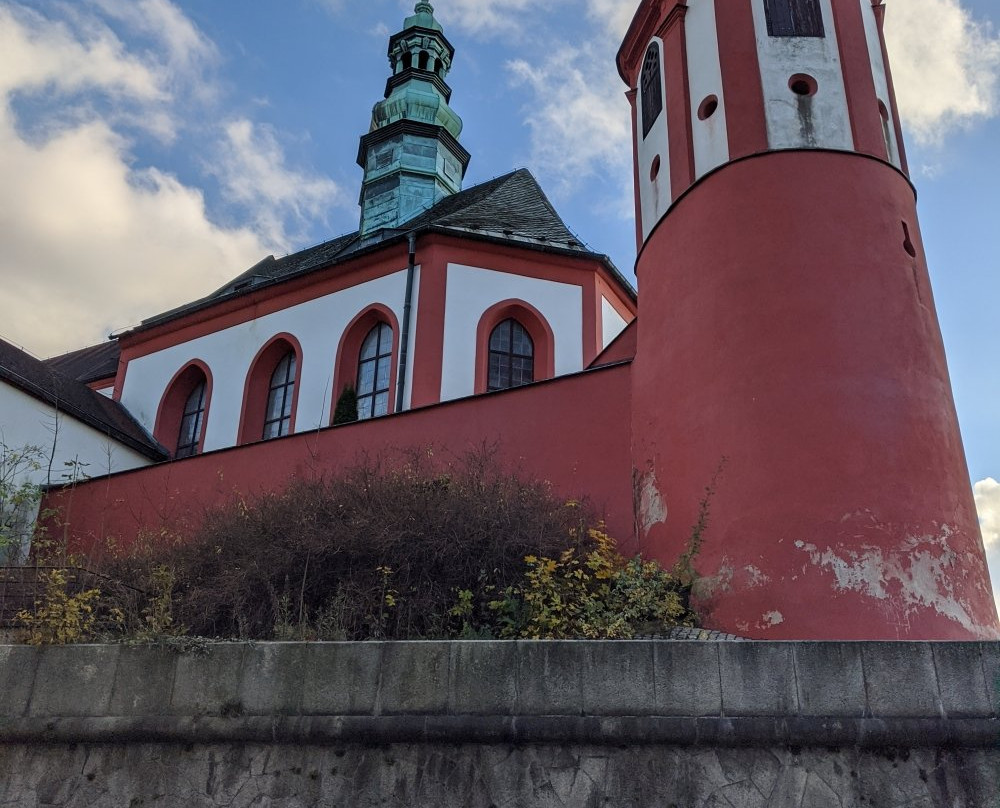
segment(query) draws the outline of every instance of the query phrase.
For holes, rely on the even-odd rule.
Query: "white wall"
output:
[[[667,211],[672,201],[666,87],[663,44],[659,38],[653,38],[650,43],[658,46],[660,50],[661,85],[663,93],[663,109],[644,139],[643,135],[642,113],[641,62],[634,82],[637,88],[636,127],[642,234],[644,240]],[[651,167],[658,157],[660,162],[657,176],[651,179]]]
[[[50,405],[0,380],[0,440],[8,450],[18,452],[32,446],[40,449],[39,468],[32,468],[22,464],[4,482],[15,488],[24,483],[43,485],[50,483],[56,484],[86,477],[93,477],[148,465],[152,462],[146,457],[71,416],[58,412]],[[28,551],[26,544],[19,548],[0,548],[0,564],[5,561],[16,562]],[[25,543],[37,513],[37,504],[32,512],[22,514],[25,533],[22,537]]]
[[[691,0],[685,20],[694,155],[696,179],[700,177],[729,160],[730,156],[716,18],[716,0]],[[718,99],[718,108],[713,115],[705,120],[700,119],[698,113],[702,102],[712,95]]]
[[[492,270],[449,264],[447,274],[447,292],[445,310],[445,328],[441,400],[448,400],[470,395],[475,392],[475,370],[477,329],[482,316],[491,306],[509,299],[519,299],[531,304],[545,317],[553,332],[554,340],[554,368],[556,376],[583,370],[583,291],[580,286],[526,277]]]
[[[892,110],[886,69],[881,46],[881,42],[874,10],[869,0],[860,0],[865,28],[866,37],[877,98],[883,103],[888,114],[888,121],[885,122],[884,131],[890,161],[901,170],[902,166]]]
[[[774,149],[793,148],[823,148],[853,150],[854,145],[835,25],[830,0],[821,0],[826,35],[822,37],[770,37],[768,33],[763,0],[752,0],[770,148]],[[806,74],[817,80],[818,92],[812,97],[797,96],[789,88],[789,79],[796,74]]]
[[[358,314],[372,304],[379,303],[391,309],[402,327],[406,280],[406,269],[398,272],[255,319],[133,360],[128,364],[121,401],[148,430],[153,430],[159,405],[170,381],[178,371],[193,359],[199,359],[207,364],[213,375],[212,394],[205,431],[204,449],[208,451],[236,445],[246,378],[253,360],[261,348],[277,334],[285,332],[297,338],[302,346],[302,364],[298,378],[299,390],[296,432],[306,431],[329,424],[337,348],[345,329]],[[419,277],[415,277],[411,326],[415,328],[419,291]]]
[[[606,298],[602,297],[602,345],[605,349],[624,329],[629,324],[618,312],[610,302]]]

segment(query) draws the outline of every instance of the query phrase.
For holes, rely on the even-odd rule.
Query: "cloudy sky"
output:
[[[269,253],[282,254],[357,228],[360,171],[353,159],[387,75],[386,36],[397,30],[413,2],[365,0],[0,0],[0,279],[0,335],[42,357],[96,342],[153,314],[207,293]],[[1000,11],[993,0],[887,0],[891,55],[921,209],[922,223],[970,466],[986,537],[1000,572],[1000,337],[995,310],[1000,304],[1000,252],[992,244],[1000,214]],[[436,11],[457,50],[453,105],[466,122],[463,142],[473,155],[467,185],[522,167],[531,167],[568,223],[593,249],[608,253],[629,276],[634,259],[627,113],[612,57],[637,0],[437,0]]]

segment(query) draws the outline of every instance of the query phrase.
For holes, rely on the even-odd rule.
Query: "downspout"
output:
[[[397,375],[397,394],[394,412],[401,412],[403,407],[407,366],[409,337],[415,269],[416,243],[417,235],[415,231],[411,231],[408,235],[408,260],[407,275],[402,326],[401,324],[399,363]]]

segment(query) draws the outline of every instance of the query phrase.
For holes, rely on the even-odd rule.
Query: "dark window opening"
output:
[[[380,322],[367,334],[360,351],[357,383],[356,387],[358,416],[359,420],[386,415],[389,410],[389,398],[393,335],[392,328],[388,323]]]
[[[192,391],[186,400],[180,426],[175,457],[179,459],[192,456],[198,453],[204,421],[206,384],[203,379]]]
[[[289,352],[280,361],[272,374],[270,382],[262,437],[266,440],[289,434],[293,403],[296,371],[296,358],[294,352]]]
[[[774,37],[825,37],[825,31],[820,0],[764,0],[768,34]]]
[[[425,51],[420,51],[418,58],[418,68],[421,70],[427,70],[429,63],[429,54]]]
[[[412,53],[408,51],[402,56],[402,65],[404,70],[411,68],[412,64]]]
[[[534,380],[534,347],[532,339],[524,327],[515,319],[507,319],[494,328],[490,336],[489,345],[489,356],[488,391],[502,390],[530,383]]]
[[[642,127],[643,139],[647,136],[653,124],[659,116],[663,108],[663,93],[660,63],[660,49],[655,41],[648,47],[641,72],[641,85]]]

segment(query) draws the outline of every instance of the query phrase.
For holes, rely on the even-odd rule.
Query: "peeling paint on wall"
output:
[[[827,547],[821,551],[816,545],[799,540],[795,542],[795,547],[807,554],[812,566],[824,568],[833,573],[835,591],[840,592],[856,592],[876,600],[884,601],[886,609],[895,612],[896,623],[902,627],[921,609],[929,608],[982,638],[998,639],[996,626],[977,624],[972,617],[969,601],[958,593],[967,589],[967,574],[962,565],[962,557],[949,543],[955,531],[947,524],[939,526],[937,533],[905,537],[894,551],[870,544],[859,544],[857,549]]]
[[[657,483],[655,472],[651,471],[643,476],[640,486],[639,505],[639,521],[642,534],[648,533],[655,525],[665,523],[668,513],[666,505],[661,496]]]

